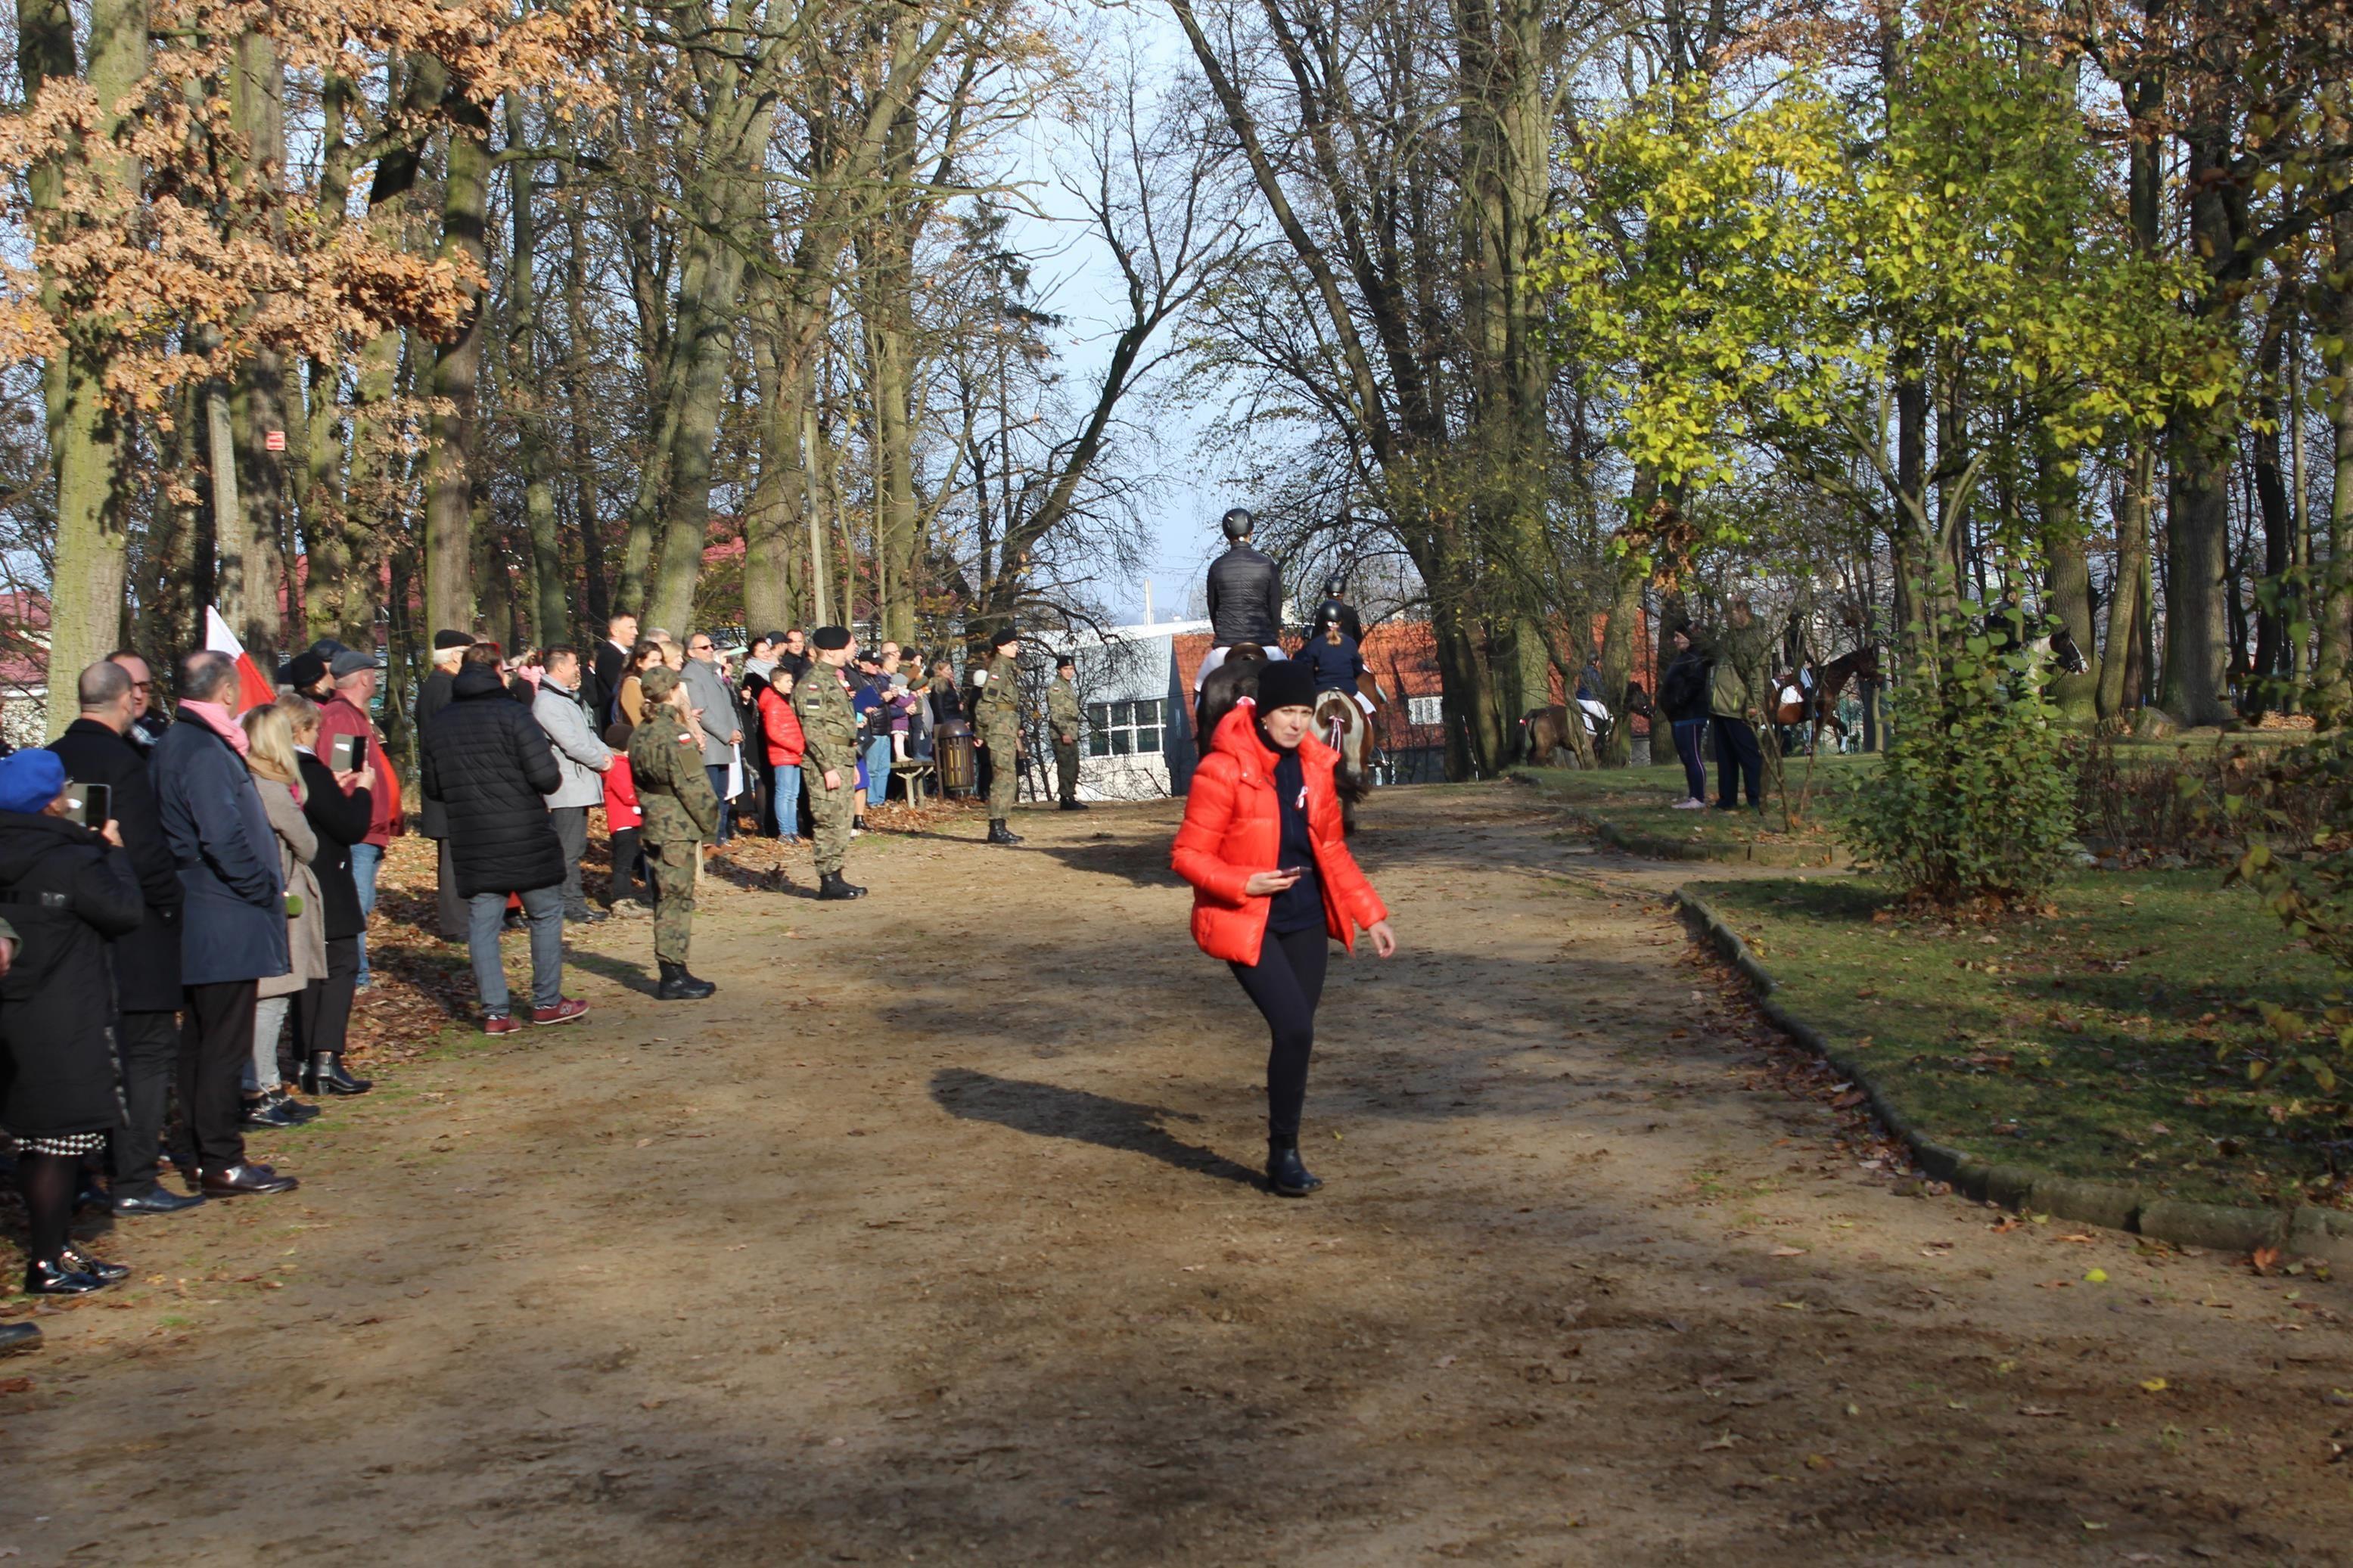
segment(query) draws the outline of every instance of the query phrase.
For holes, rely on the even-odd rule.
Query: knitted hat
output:
[[[1314,707],[1316,698],[1314,673],[1303,660],[1281,659],[1269,662],[1258,675],[1256,699],[1259,711],[1262,714],[1285,706]]]
[[[0,811],[28,814],[40,814],[55,800],[68,781],[63,760],[56,753],[44,749],[20,750],[0,760]]]
[[[312,651],[306,651],[296,655],[282,667],[280,683],[306,692],[330,673],[328,664],[322,656]]]

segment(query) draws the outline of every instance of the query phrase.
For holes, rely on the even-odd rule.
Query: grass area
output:
[[[1764,813],[1674,810],[1673,803],[1683,796],[1683,775],[1679,764],[1594,771],[1546,768],[1514,770],[1574,811],[1598,822],[1605,822],[1630,838],[1691,847],[1724,858],[1736,858],[1751,845],[1790,847],[1827,847],[1835,840],[1828,824],[1832,806],[1844,793],[1878,766],[1878,757],[1851,754],[1814,758],[1807,815],[1790,828],[1778,803]],[[1806,787],[1807,757],[1785,758],[1789,790],[1795,794]]]
[[[2250,1204],[2295,1198],[2353,1206],[2353,1185],[2331,1169],[2353,1167],[2353,1108],[2249,1087],[2241,1051],[2218,1063],[2219,1048],[2254,1047],[2266,1038],[2253,1010],[2256,995],[2300,1010],[2342,990],[2330,964],[2299,945],[2288,946],[2276,921],[2245,889],[2223,889],[2212,871],[2078,874],[2055,889],[2045,915],[1989,930],[1910,916],[1876,879],[1838,875],[1694,884],[1778,981],[1777,1002],[1828,1036],[1862,1049],[1875,1084],[1923,1135],[1991,1163],[2015,1163],[2079,1178],[2118,1182],[2191,1201]],[[2308,1078],[2286,1087],[2311,1095]]]

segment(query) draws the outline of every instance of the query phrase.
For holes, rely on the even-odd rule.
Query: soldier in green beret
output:
[[[981,687],[973,709],[976,745],[987,751],[991,766],[988,794],[989,826],[987,842],[1008,846],[1023,841],[1009,830],[1008,819],[1015,800],[1019,764],[1018,666],[1019,641],[1018,631],[1008,624],[992,636],[992,657],[979,679]]]
[[[691,975],[687,967],[694,905],[694,889],[700,843],[716,833],[720,809],[702,763],[702,751],[688,723],[687,693],[678,672],[659,664],[640,676],[645,704],[642,720],[631,735],[628,750],[630,768],[643,818],[638,842],[655,893],[654,945],[660,978],[656,995],[662,1000],[700,999],[714,993],[715,984]]]
[[[849,656],[850,635],[839,626],[819,628],[810,638],[816,663],[794,686],[791,701],[804,735],[803,777],[814,824],[816,864],[820,876],[818,897],[824,900],[862,898],[867,889],[847,882],[841,874],[851,834],[859,723],[842,669]]]

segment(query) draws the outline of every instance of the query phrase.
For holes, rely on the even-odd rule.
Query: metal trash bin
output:
[[[962,720],[948,720],[934,729],[933,742],[939,787],[948,795],[967,798],[977,791],[977,756],[969,724]]]

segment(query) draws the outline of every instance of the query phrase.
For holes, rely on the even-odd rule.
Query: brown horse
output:
[[[1836,706],[1848,683],[1858,677],[1876,682],[1881,674],[1878,653],[1874,645],[1866,645],[1819,668],[1810,704],[1802,699],[1792,702],[1777,702],[1774,718],[1778,725],[1790,726],[1811,722],[1814,744],[1818,746],[1821,728],[1827,722],[1843,738],[1847,728],[1836,714]],[[1802,689],[1794,674],[1776,679],[1776,693],[1789,688]]]
[[[1355,698],[1345,690],[1332,690],[1319,695],[1314,710],[1315,732],[1340,755],[1335,773],[1335,785],[1341,801],[1345,833],[1353,833],[1356,826],[1356,807],[1370,789],[1371,721]]]
[[[1556,753],[1567,753],[1568,766],[1576,766],[1576,750],[1569,732],[1570,710],[1567,705],[1556,704],[1531,710],[1522,717],[1523,756],[1535,765],[1550,765]],[[1613,721],[1580,706],[1580,717],[1595,748],[1605,745]]]

